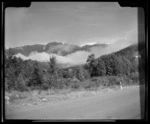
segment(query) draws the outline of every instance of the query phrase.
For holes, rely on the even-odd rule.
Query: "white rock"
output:
[[[9,100],[10,100],[9,96],[5,96],[6,105],[7,104],[9,104]]]
[[[16,97],[19,98],[19,96],[20,95],[16,94]]]
[[[43,100],[47,100],[45,97]]]
[[[5,96],[5,100],[9,100],[10,99],[9,96]]]

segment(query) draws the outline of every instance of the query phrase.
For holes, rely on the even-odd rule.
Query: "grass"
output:
[[[91,94],[95,94],[96,92],[100,92],[104,90],[111,89],[119,89],[119,85],[116,82],[121,79],[117,78],[119,77],[109,76],[111,77],[95,77],[89,80],[86,80],[81,82],[75,83],[78,85],[77,88],[73,86],[72,88],[72,86],[68,88],[60,89],[56,89],[42,90],[40,93],[39,90],[27,91],[23,92],[15,91],[10,92],[12,93],[6,92],[5,91],[5,96],[8,96],[9,98],[9,103],[15,104],[32,103],[30,104],[35,103],[35,104],[42,101],[45,102],[52,101],[56,101],[71,98],[75,98],[83,96],[87,96]],[[122,83],[123,86],[127,86],[139,84],[134,82],[133,82],[127,78],[123,78]]]
[[[43,99],[45,99],[50,102],[54,101],[63,100],[71,98],[75,98],[88,95],[93,92],[97,91],[97,87],[95,90],[95,88],[91,88],[87,90],[83,89],[72,91],[71,90],[71,89],[54,90],[49,90],[43,91],[42,90],[40,94],[38,90],[36,90],[28,92],[22,92],[14,91],[10,93],[7,92],[4,94],[10,98],[9,101],[10,104],[14,104],[19,105],[28,103],[31,104],[35,104],[43,101],[44,103]]]

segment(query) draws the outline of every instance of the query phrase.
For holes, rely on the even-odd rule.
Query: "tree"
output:
[[[52,74],[56,75],[57,73],[57,68],[56,57],[52,56],[51,58],[50,56],[49,66],[49,70],[47,71],[51,74]]]
[[[5,79],[6,83],[5,81],[8,90],[14,89],[15,87],[17,78],[21,72],[22,60],[19,58],[13,57],[9,57],[7,58],[6,56],[5,61]]]
[[[58,71],[58,67],[56,59],[57,58],[53,56],[51,57],[50,58],[48,72],[49,74],[48,79],[50,80],[49,84],[50,82],[50,87],[57,87],[58,79],[57,81],[58,77],[58,73],[59,75]]]
[[[100,58],[104,61],[106,69],[106,75],[113,75],[113,72],[112,63],[113,65],[111,55],[106,55],[108,56],[103,56]]]
[[[128,58],[127,58],[123,56],[122,58],[123,62],[123,66],[124,74],[129,75],[131,71],[132,69],[133,71],[133,67],[131,63]]]
[[[29,90],[28,89],[28,87],[26,85],[26,80],[24,79],[22,74],[20,73],[16,80],[16,85],[15,86],[16,90],[23,91]]]
[[[76,78],[81,81],[85,80],[84,79],[84,72],[82,67],[80,65],[76,70]]]
[[[87,61],[85,62],[89,63],[93,62],[95,60],[95,56],[96,55],[92,54],[90,56],[89,54]]]
[[[91,77],[98,76],[98,70],[97,66],[98,64],[98,60],[94,60],[94,61],[90,63],[91,71]]]
[[[34,69],[32,77],[32,82],[30,82],[30,87],[31,85],[33,89],[40,89],[41,92],[42,81],[41,74],[38,63],[36,62],[34,65]]]
[[[8,90],[14,89],[15,85],[16,78],[15,73],[15,69],[11,67],[7,68],[5,70],[5,85],[6,85]]]
[[[12,58],[15,53],[13,49],[14,48],[9,48],[6,52],[6,58]]]
[[[86,62],[87,62],[87,68],[89,72],[91,77],[95,75],[96,68],[95,67],[97,63],[96,63],[95,59],[95,55],[94,54],[90,54],[92,55],[89,55]]]
[[[106,70],[105,63],[102,59],[98,59],[97,72],[98,77],[99,76],[102,76],[106,75]]]

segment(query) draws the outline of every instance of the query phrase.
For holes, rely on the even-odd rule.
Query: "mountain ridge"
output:
[[[91,49],[89,48],[96,47],[101,47],[103,48],[109,45],[105,44],[100,44],[86,45],[86,44],[82,46],[74,45],[75,44],[64,43],[53,41],[55,42],[50,42],[44,45],[45,44],[40,44],[26,45],[18,47],[17,47],[6,49],[6,54],[9,54],[9,52],[13,52],[10,54],[16,55],[14,54],[20,53],[26,56],[27,56],[32,52],[36,51],[40,53],[43,52],[45,52],[49,54],[52,53],[63,56],[65,56],[72,53],[79,51],[88,51]]]

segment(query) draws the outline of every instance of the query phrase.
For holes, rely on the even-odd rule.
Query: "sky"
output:
[[[40,44],[46,44],[54,41],[73,44],[80,45],[96,43],[103,43],[110,44],[117,43],[122,44],[124,42],[128,43],[132,43],[137,42],[137,8],[125,7],[120,7],[118,3],[112,2],[107,3],[105,2],[32,2],[30,8],[7,8],[5,11],[5,47],[8,48],[17,47],[25,45]]]

